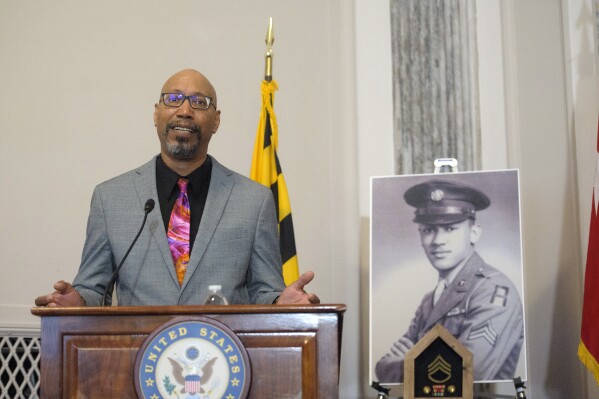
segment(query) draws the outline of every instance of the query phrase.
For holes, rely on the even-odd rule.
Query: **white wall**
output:
[[[586,374],[576,355],[579,337],[582,285],[580,274],[582,266],[579,198],[589,196],[590,188],[578,187],[577,176],[595,165],[578,162],[575,137],[583,132],[573,125],[573,115],[596,122],[597,102],[591,115],[585,112],[572,96],[574,87],[580,82],[578,76],[570,76],[572,61],[570,37],[581,25],[578,13],[568,15],[568,1],[511,1],[514,39],[513,55],[508,72],[515,83],[512,95],[518,103],[517,112],[509,116],[515,131],[509,132],[519,151],[519,158],[514,160],[522,170],[523,226],[525,237],[524,247],[528,296],[528,322],[530,370],[530,390],[533,397],[559,398],[564,397],[585,397]],[[583,134],[595,136],[596,129]],[[588,151],[594,151],[594,147],[587,147]]]

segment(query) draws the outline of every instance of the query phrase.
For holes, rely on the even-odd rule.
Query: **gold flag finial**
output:
[[[265,81],[272,81],[272,57],[273,53],[272,50],[272,46],[274,42],[274,35],[272,25],[272,16],[269,19],[269,24],[265,41],[267,49],[265,56]]]

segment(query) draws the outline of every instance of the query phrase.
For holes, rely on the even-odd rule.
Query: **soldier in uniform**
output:
[[[384,356],[376,363],[375,372],[379,381],[385,383],[403,383],[404,356],[435,324],[440,323],[472,352],[474,377],[475,381],[505,380],[513,378],[524,339],[522,303],[515,286],[507,276],[495,268],[487,264],[475,250],[475,245],[482,233],[480,225],[476,223],[476,213],[490,206],[490,200],[480,191],[462,184],[443,180],[433,180],[413,186],[405,192],[404,199],[410,205],[416,208],[414,221],[418,226],[421,242],[427,257],[432,265],[438,272],[439,280],[436,288],[425,295],[415,314],[406,333],[395,342]]]

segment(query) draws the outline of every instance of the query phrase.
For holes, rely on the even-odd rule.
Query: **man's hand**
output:
[[[314,272],[306,272],[299,277],[296,281],[292,283],[283,290],[277,301],[277,304],[317,304],[321,302],[318,296],[312,293],[307,293],[304,288],[314,277]]]
[[[55,283],[53,287],[56,291],[51,294],[39,296],[35,300],[35,306],[58,307],[79,307],[86,306],[85,302],[78,292],[70,283],[69,283],[62,280]]]
[[[406,353],[414,346],[413,342],[407,338],[402,336],[394,343],[390,350],[390,353],[401,358],[404,358]]]

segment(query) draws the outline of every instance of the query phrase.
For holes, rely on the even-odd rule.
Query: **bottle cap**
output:
[[[211,285],[208,287],[210,291],[220,291],[222,288],[222,286],[220,285]]]

